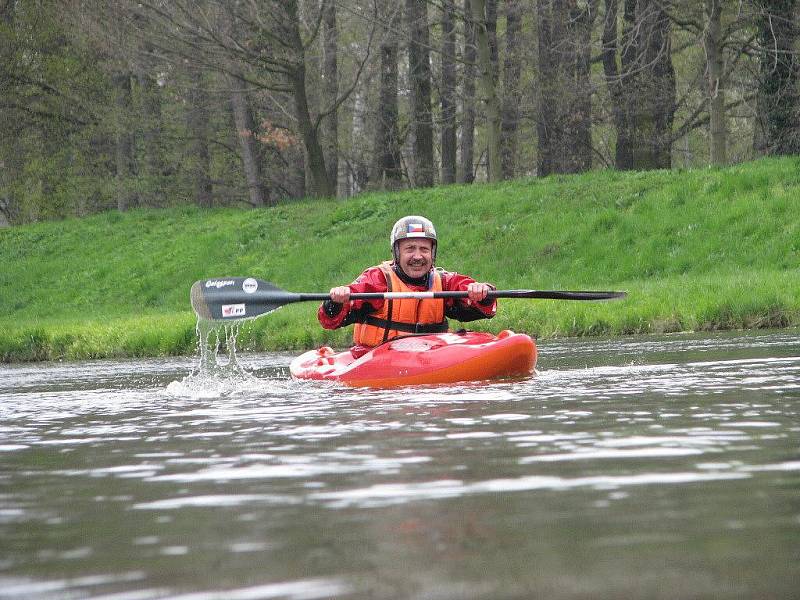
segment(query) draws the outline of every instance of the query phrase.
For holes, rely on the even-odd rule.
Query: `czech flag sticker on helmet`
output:
[[[424,228],[423,224],[419,223],[409,223],[407,227],[407,234],[420,234],[424,235]]]

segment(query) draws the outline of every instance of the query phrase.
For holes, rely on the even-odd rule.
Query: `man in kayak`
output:
[[[478,282],[467,276],[434,267],[437,247],[437,235],[433,224],[426,218],[419,216],[408,216],[396,221],[389,238],[394,259],[366,269],[351,285],[334,287],[330,291],[330,298],[323,302],[318,312],[318,318],[324,329],[333,329],[354,324],[354,345],[350,350],[357,358],[376,346],[394,337],[416,333],[440,333],[448,330],[447,317],[465,322],[483,318],[492,318],[496,312],[496,300],[486,297],[489,291],[495,289],[492,285]],[[468,298],[427,299],[350,300],[350,293],[384,292],[443,291],[467,291]]]

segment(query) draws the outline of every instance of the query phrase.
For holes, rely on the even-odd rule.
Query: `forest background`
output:
[[[798,11],[795,0],[275,0],[252,1],[178,0],[0,0],[0,224],[8,225],[140,207],[161,208],[178,205],[260,207],[305,197],[349,197],[363,192],[604,169],[641,170],[736,163],[767,155],[799,154]]]

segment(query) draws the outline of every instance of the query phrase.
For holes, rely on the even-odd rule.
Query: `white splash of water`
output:
[[[166,393],[172,396],[198,398],[213,398],[227,396],[235,392],[245,390],[258,385],[259,379],[253,375],[239,362],[236,351],[236,340],[240,327],[240,321],[220,322],[198,319],[196,329],[198,340],[199,357],[191,373],[180,381],[173,381],[166,387]]]

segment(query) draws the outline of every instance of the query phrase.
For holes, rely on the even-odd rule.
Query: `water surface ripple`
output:
[[[176,359],[0,366],[0,598],[212,599],[306,598],[798,598],[800,553],[800,332],[793,331],[558,341],[540,344],[540,373],[528,380],[377,391],[288,380],[289,354],[249,355],[241,360],[251,373],[220,382],[187,378],[194,361]]]

